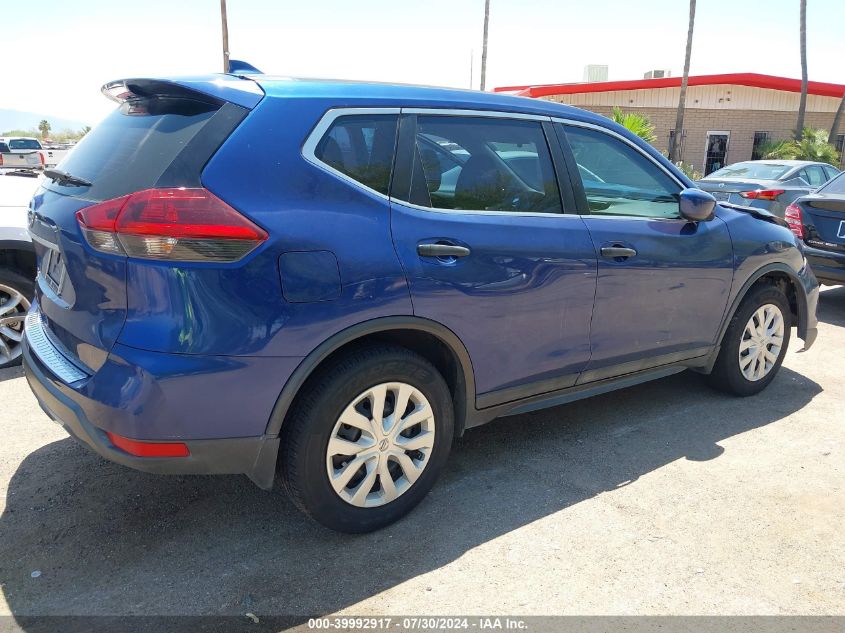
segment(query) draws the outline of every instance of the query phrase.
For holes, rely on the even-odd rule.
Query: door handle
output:
[[[468,256],[471,252],[469,248],[457,245],[438,243],[429,243],[427,244],[419,244],[417,248],[418,254],[423,257],[456,258]]]
[[[618,246],[612,246],[610,247],[602,247],[600,250],[603,257],[612,259],[619,258],[629,258],[637,255],[637,251],[633,248]]]

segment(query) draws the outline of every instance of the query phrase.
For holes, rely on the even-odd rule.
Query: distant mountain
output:
[[[45,114],[5,109],[0,109],[0,133],[14,129],[27,129],[36,128],[41,120],[46,120],[50,123],[52,131],[59,132],[69,129],[76,131],[88,124],[77,120],[66,119]]]

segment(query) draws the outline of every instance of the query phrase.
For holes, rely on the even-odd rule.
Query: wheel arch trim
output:
[[[455,411],[456,424],[455,431],[458,436],[463,430],[467,419],[471,418],[475,411],[475,386],[473,369],[469,354],[458,336],[444,325],[432,320],[411,316],[392,316],[372,319],[349,327],[336,333],[324,341],[305,357],[286,382],[274,406],[269,419],[265,435],[268,439],[278,437],[285,419],[297,395],[310,376],[320,367],[323,362],[342,347],[369,336],[405,330],[413,330],[429,334],[440,340],[452,353],[457,360],[459,372],[462,376],[465,393],[464,411]]]
[[[807,293],[798,275],[788,264],[781,262],[773,262],[758,269],[748,277],[737,294],[723,318],[717,337],[715,347],[707,366],[707,372],[711,369],[718,355],[721,345],[730,323],[751,288],[762,278],[771,273],[780,273],[787,276],[797,296],[798,321],[797,325],[799,338],[806,341],[808,333]]]

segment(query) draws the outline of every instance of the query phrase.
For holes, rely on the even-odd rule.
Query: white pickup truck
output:
[[[33,295],[36,264],[34,249],[29,235],[27,218],[29,202],[43,178],[33,176],[32,172],[21,171],[4,173],[0,170],[0,369],[20,363],[21,339],[25,315]]]
[[[41,144],[36,138],[28,137],[0,137],[0,169],[5,170],[13,169],[42,170],[45,166],[46,158]]]

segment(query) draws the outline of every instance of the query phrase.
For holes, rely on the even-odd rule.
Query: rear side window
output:
[[[542,126],[539,122],[485,117],[422,115],[417,117],[416,164],[421,165],[431,206],[439,209],[556,213],[562,212],[561,200],[549,151]]]
[[[319,160],[341,173],[370,188],[383,194],[388,194],[395,147],[398,116],[390,114],[371,114],[342,116],[337,118],[317,145],[314,154]]]
[[[826,175],[820,166],[809,166],[804,170],[806,174],[808,182],[811,186],[817,187],[822,185],[827,179]]]
[[[190,140],[201,130],[218,109],[217,106],[186,99],[156,98],[125,103],[84,136],[57,168],[93,183],[90,188],[66,187],[47,181],[47,188],[94,201],[106,200],[154,187],[160,177]]]

